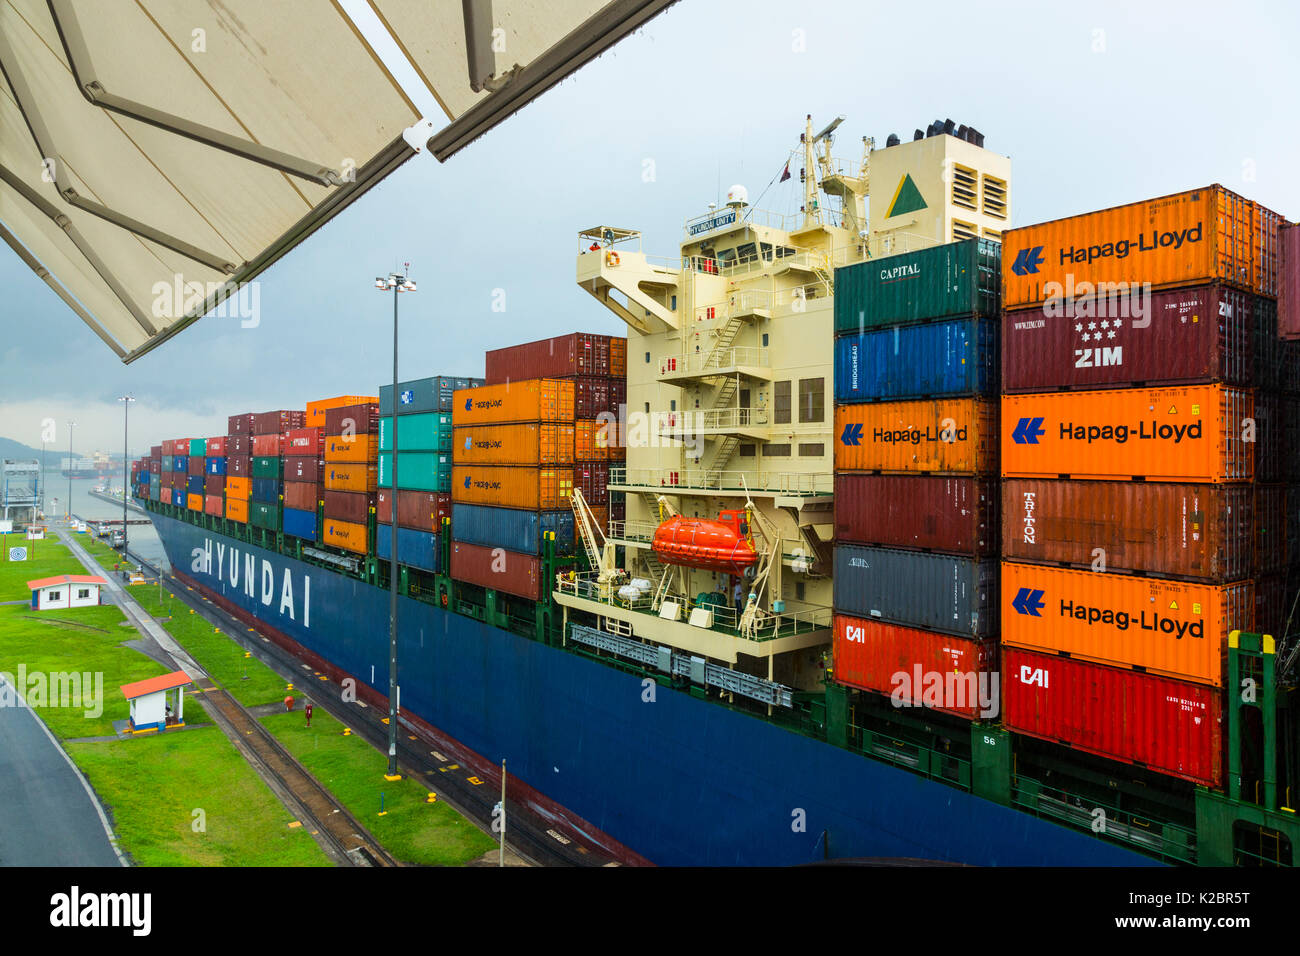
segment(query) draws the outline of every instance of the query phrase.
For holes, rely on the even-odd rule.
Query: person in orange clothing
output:
[[[294,699],[292,695],[288,695],[284,698],[284,702],[286,707],[286,711],[292,711],[294,702]]]

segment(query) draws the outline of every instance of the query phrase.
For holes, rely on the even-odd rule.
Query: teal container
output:
[[[189,445],[189,455],[192,457],[206,457],[206,439],[191,439]]]
[[[452,436],[452,414],[446,411],[398,416],[399,457],[403,451],[451,452]],[[379,451],[392,451],[392,417],[380,418],[379,427]]]
[[[399,489],[448,493],[451,489],[452,456],[448,453],[410,452],[403,451],[399,445],[398,484]],[[378,458],[378,483],[381,488],[392,487],[392,452],[380,452]]]
[[[281,459],[277,456],[253,456],[251,464],[251,478],[281,478]]]
[[[1001,244],[987,239],[970,239],[877,259],[835,269],[834,321],[837,336],[888,326],[965,315],[991,317],[999,316],[1001,287]]]
[[[265,502],[249,501],[248,520],[252,526],[273,531],[278,531],[280,527],[281,513],[280,505]]]

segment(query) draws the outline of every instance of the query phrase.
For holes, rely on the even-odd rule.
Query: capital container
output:
[[[294,456],[283,458],[283,476],[286,481],[300,481],[316,483],[322,480],[321,476],[325,465],[324,461],[315,457],[306,457]]]
[[[399,445],[397,472],[397,487],[414,490],[437,492],[450,492],[452,477],[452,455],[444,453],[414,452],[402,452]],[[392,453],[380,452],[378,460],[378,487],[392,487]]]
[[[223,457],[227,454],[226,449],[226,444],[227,440],[225,436],[208,437],[205,441],[205,456],[210,457]]]
[[[509,424],[462,427],[454,429],[452,443],[453,459],[457,464],[530,465],[549,465],[572,464],[575,453],[575,425],[567,423],[552,423],[530,422]]]
[[[996,480],[966,476],[890,475],[838,472],[835,476],[835,541],[986,556],[997,554],[999,535],[999,489]]]
[[[233,475],[247,477],[251,477],[252,466],[251,465],[252,458],[249,455],[227,456],[227,476]]]
[[[572,487],[581,490],[588,504],[606,505],[608,501],[609,467],[605,462],[594,461],[577,463],[573,467]],[[571,489],[569,495],[573,494]]]
[[[290,456],[319,458],[323,457],[325,433],[321,428],[308,428],[294,429],[287,432],[282,443],[281,454],[286,457]]]
[[[1279,236],[1280,243],[1278,297],[1279,333],[1282,338],[1289,340],[1300,339],[1300,224],[1291,224],[1280,229]]]
[[[225,479],[224,475],[206,475],[202,480],[202,486],[205,495],[220,495],[224,493]]]
[[[226,477],[225,492],[227,499],[234,498],[247,500],[251,492],[251,479],[247,477],[235,476]]]
[[[1042,652],[1061,654],[1119,667],[1127,667],[1218,687],[1222,685],[1227,634],[1234,629],[1250,630],[1253,624],[1254,592],[1250,581],[1221,585],[1002,562],[1002,643]]]
[[[365,404],[377,405],[379,400],[378,396],[345,395],[322,399],[307,403],[305,411],[305,427],[322,429],[322,435],[325,427],[325,415],[329,409],[341,407]]]
[[[955,398],[920,401],[836,405],[834,420],[834,468],[840,471],[872,471],[910,473],[934,472],[939,473],[996,474],[998,466],[998,400]]]
[[[225,453],[227,457],[236,456],[251,456],[251,435],[237,434],[227,436],[225,447]]]
[[[249,412],[229,416],[228,419],[227,431],[229,435],[251,435],[255,417],[254,413]]]
[[[325,490],[363,492],[373,492],[377,489],[378,475],[377,464],[347,463],[321,463],[321,475]]]
[[[833,619],[833,676],[834,682],[889,696],[896,707],[904,710],[927,707],[964,718],[997,718],[1001,705],[997,660],[998,645],[992,640],[977,641],[955,636],[838,614]]]
[[[257,502],[278,503],[281,495],[282,485],[278,478],[252,478],[250,500]]]
[[[608,376],[611,372],[611,341],[610,336],[592,333],[570,333],[548,339],[487,351],[485,357],[485,382],[490,385],[541,377],[552,378],[568,378],[578,376]]]
[[[248,511],[249,503],[247,498],[234,498],[227,496],[225,502],[225,517],[230,520],[236,521],[242,523],[247,523],[248,519]]]
[[[285,534],[302,539],[312,541],[316,540],[317,513],[314,507],[309,510],[301,510],[285,506],[282,514],[283,530]]]
[[[453,503],[468,503],[531,510],[557,510],[568,507],[573,489],[573,469],[567,466],[551,467],[511,466],[469,466],[455,465],[452,470],[451,491]]]
[[[1089,389],[1172,383],[1221,383],[1242,386],[1253,384],[1252,355],[1258,318],[1254,294],[1218,283],[1149,294],[1095,295],[1071,301],[1055,301],[1005,312],[1002,321],[1002,382],[1006,392],[1052,391],[1061,388]]]
[[[252,478],[257,479],[265,478],[272,479],[279,479],[282,474],[282,461],[279,457],[267,456],[256,456],[251,459],[251,467],[250,474]]]
[[[397,532],[397,558],[398,562],[432,572],[439,572],[440,541],[437,535],[430,532],[398,526]],[[379,524],[376,529],[376,557],[383,560],[391,560],[391,551],[392,529],[390,525]]]
[[[297,410],[281,410],[254,414],[251,431],[251,435],[278,434],[285,433],[292,429],[305,427],[305,411]]]
[[[323,431],[325,436],[354,434],[359,435],[372,435],[377,431],[379,418],[378,403],[371,402],[347,406],[340,406],[329,409],[325,412],[325,423]]]
[[[535,601],[540,600],[543,588],[541,562],[537,556],[453,541],[451,548],[451,578],[461,581]]]
[[[328,463],[355,462],[362,463],[374,461],[378,452],[376,435],[358,433],[354,435],[332,435],[326,437],[324,460]]]
[[[205,494],[203,498],[204,503],[202,511],[206,514],[221,517],[223,513],[223,499],[221,494]]]
[[[204,475],[188,475],[185,486],[188,493],[201,495],[204,490]]]
[[[518,422],[572,422],[575,418],[574,407],[574,383],[570,380],[546,379],[532,379],[505,384],[480,387],[459,392],[454,396],[453,421],[454,426],[472,426]]]
[[[283,501],[286,509],[293,509],[315,513],[318,501],[321,496],[319,486],[313,482],[299,482],[286,480],[283,485]]]
[[[436,411],[452,411],[454,391],[464,389],[475,388],[484,384],[483,378],[436,376],[422,379],[399,382],[398,389],[397,414],[402,415]],[[393,415],[393,390],[391,385],[381,385],[379,391],[379,415]]]
[[[281,506],[277,503],[254,500],[250,500],[249,505],[249,523],[255,527],[276,531],[280,529]]]
[[[223,457],[217,457],[209,456],[205,458],[205,474],[209,476],[224,476],[226,472],[226,459]]]
[[[368,540],[367,525],[348,522],[327,517],[322,521],[322,532],[319,541],[323,544],[364,555],[368,553]]]
[[[899,326],[843,335],[835,341],[835,398],[837,402],[890,401],[928,397],[990,394],[998,391],[998,320],[990,318],[963,318],[915,326]]]
[[[437,533],[442,527],[443,519],[452,516],[451,494],[399,489],[396,493],[398,526]],[[391,524],[391,504],[394,493],[391,489],[378,489],[375,498],[376,517],[380,524]]]
[[[368,493],[333,491],[325,491],[323,497],[323,513],[328,517],[357,524],[366,525],[370,512],[374,507],[374,496]]]
[[[454,540],[489,547],[498,547],[533,554],[541,554],[544,535],[554,534],[556,554],[566,555],[573,553],[575,538],[575,523],[572,511],[546,511],[538,512],[459,503],[452,506],[452,527]]]
[[[1133,479],[1206,482],[1249,481],[1253,474],[1255,443],[1242,440],[1247,421],[1253,417],[1254,403],[1251,391],[1216,385],[1202,385],[1151,389],[1117,389],[1004,396],[1002,400],[1001,458],[1004,477],[1054,477],[1082,479]]]
[[[848,544],[834,547],[834,606],[836,611],[858,617],[938,631],[979,640],[997,635],[998,593],[998,561]]]
[[[399,455],[406,451],[450,452],[452,448],[451,412],[431,412],[397,416],[398,426]],[[393,417],[378,419],[379,451],[392,451],[392,425]]]
[[[1210,687],[1146,673],[1003,646],[1002,653],[1004,704],[1002,719],[1008,729],[1082,751],[1212,787],[1223,785],[1223,738],[1221,693]]]
[[[1000,306],[1001,260],[999,243],[985,239],[972,239],[906,252],[835,269],[834,327],[837,334],[859,332],[891,324],[909,323],[960,315],[997,316]]]
[[[606,423],[592,419],[579,419],[574,424],[573,461],[606,461],[609,457],[609,434],[617,430]]]
[[[1135,572],[1224,583],[1247,578],[1251,572],[1255,517],[1253,486],[1244,484],[1084,481],[1041,479],[1009,479],[1002,483],[1002,557],[1021,561],[1066,564],[1090,571],[1101,558],[1108,572]]]

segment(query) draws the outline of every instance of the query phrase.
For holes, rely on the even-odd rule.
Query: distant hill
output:
[[[0,436],[0,458],[27,459],[40,459],[42,451],[38,448],[32,448],[14,440]],[[59,454],[59,450],[52,448],[46,448],[46,459],[47,465],[59,463],[59,459],[51,457],[51,453]],[[62,456],[67,457],[67,449],[62,449]]]

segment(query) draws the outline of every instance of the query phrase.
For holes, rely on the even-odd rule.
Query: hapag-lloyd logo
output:
[[[214,577],[219,582],[235,589],[242,588],[246,597],[260,600],[261,605],[271,607],[277,598],[276,571],[271,562],[219,541],[215,546],[210,538],[205,538],[203,547],[192,548],[191,573]],[[304,628],[310,627],[310,593],[311,579],[309,574],[301,575],[301,588],[295,591],[293,573],[286,566],[283,570],[278,591],[278,613],[294,621],[298,621],[297,612],[301,610],[301,623]],[[216,559],[214,571],[214,551]]]

